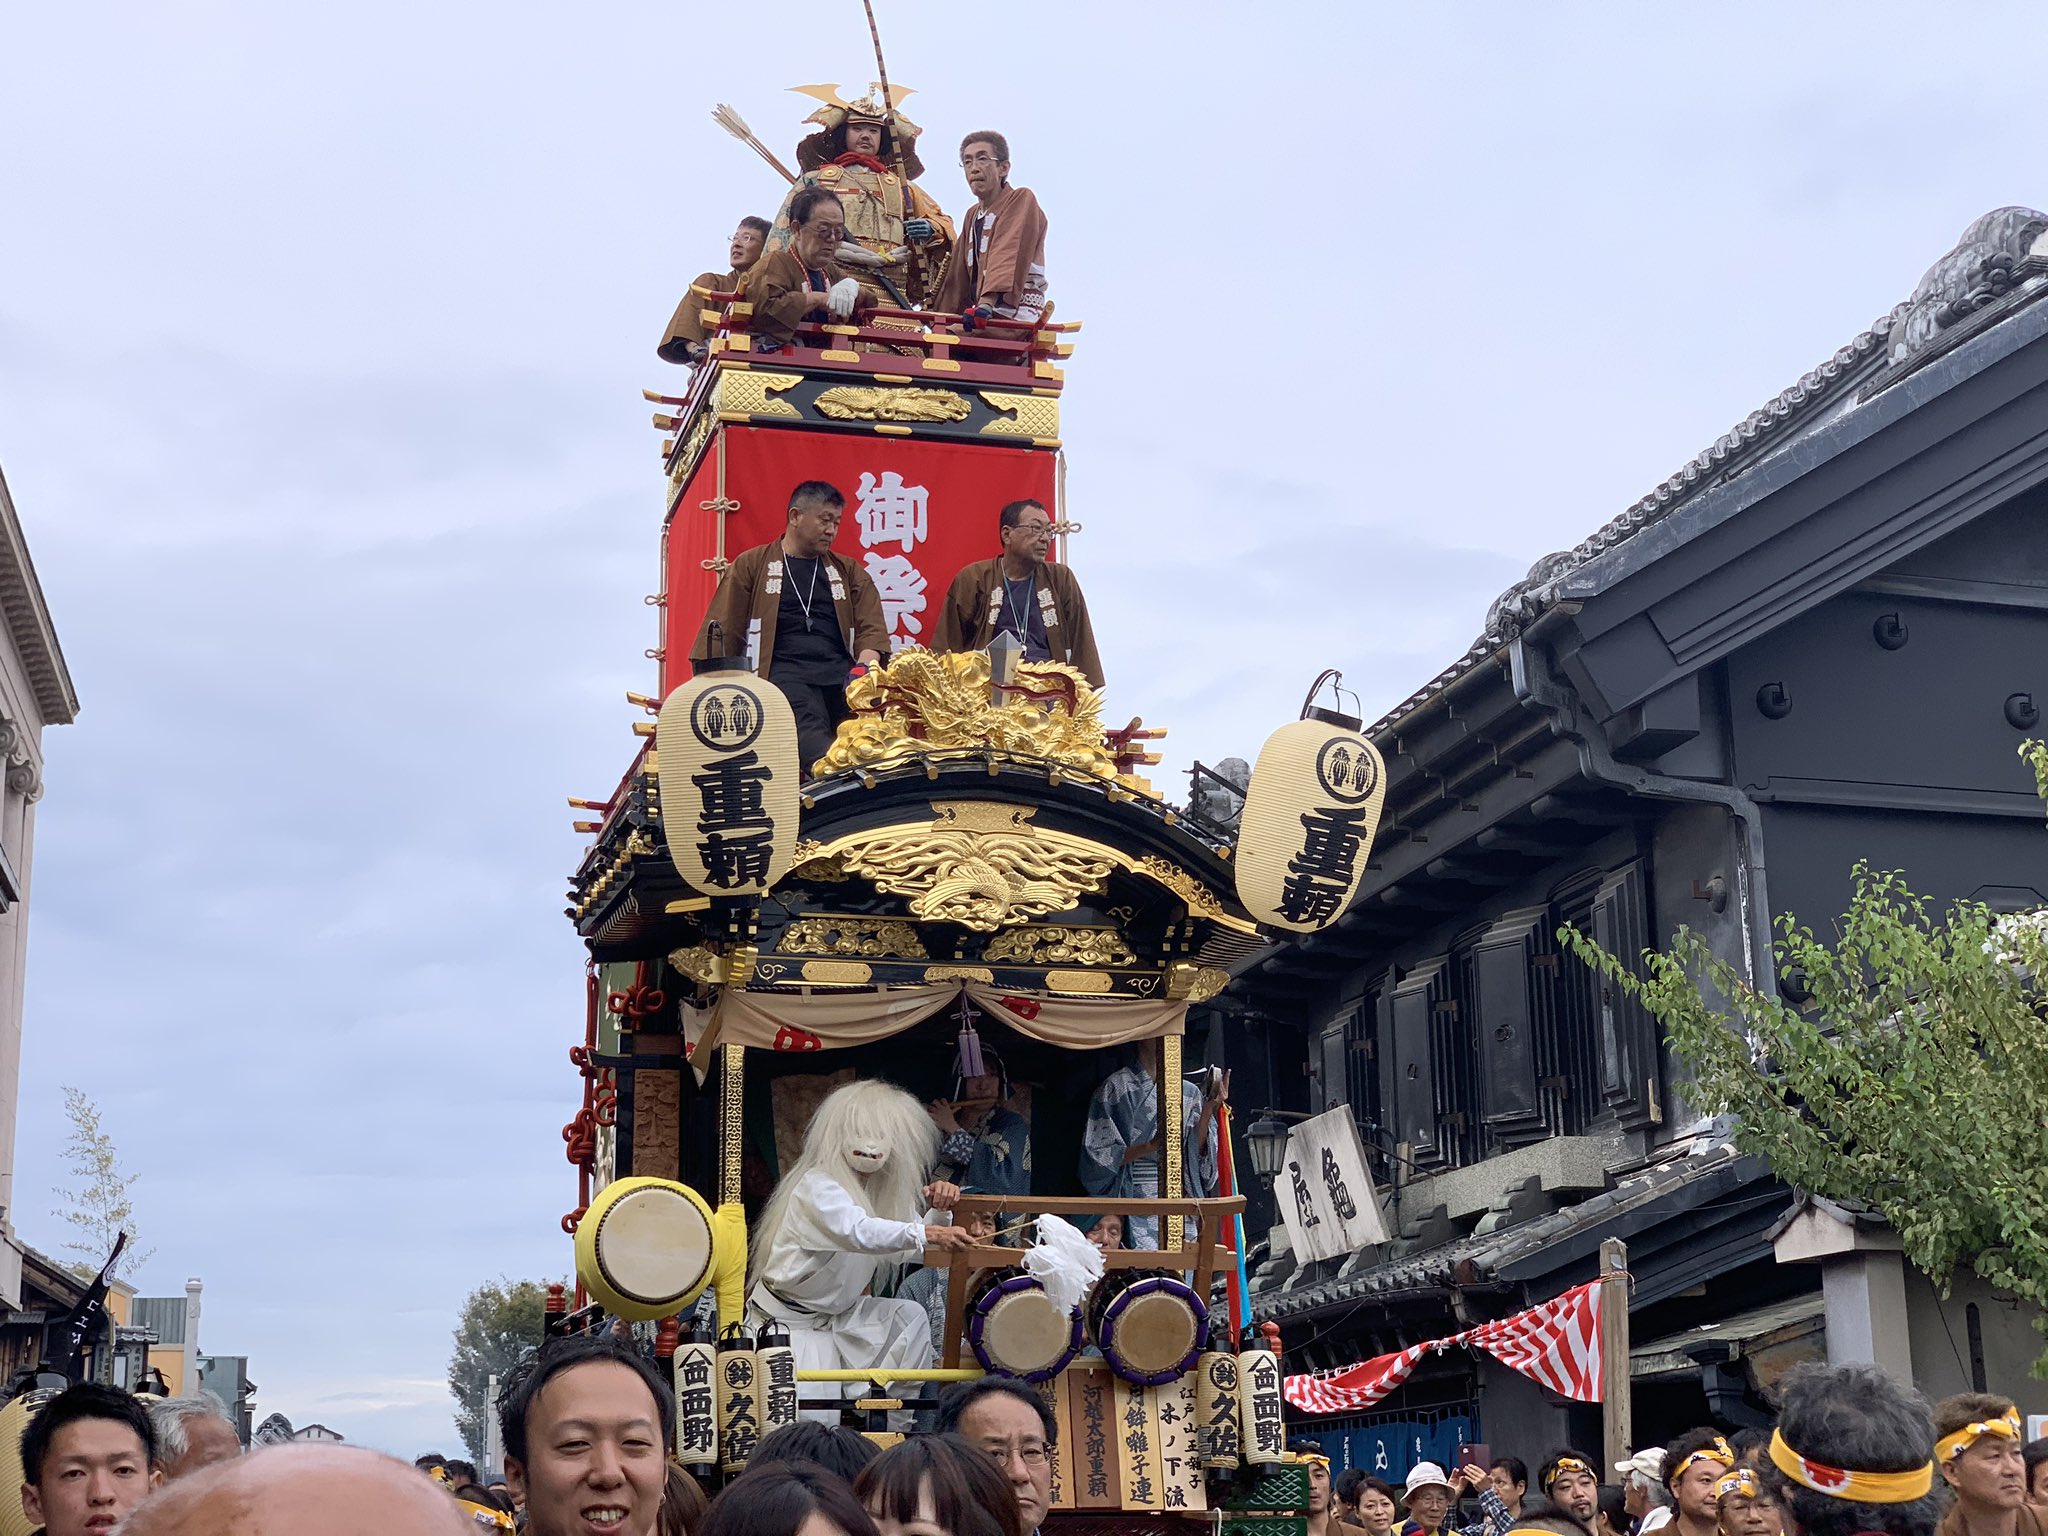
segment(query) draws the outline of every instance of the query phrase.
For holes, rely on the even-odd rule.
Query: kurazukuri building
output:
[[[1575,548],[1545,556],[1492,606],[1476,643],[1367,732],[1389,766],[1384,820],[1357,897],[1335,926],[1247,960],[1222,1000],[1245,1009],[1238,1039],[1279,1061],[1307,1047],[1309,1077],[1271,1081],[1280,1109],[1350,1108],[1391,1205],[1388,1242],[1308,1264],[1278,1250],[1254,1283],[1255,1311],[1282,1324],[1290,1372],[1344,1366],[1518,1311],[1593,1277],[1602,1238],[1626,1239],[1634,1284],[1631,1376],[1639,1444],[1710,1419],[1730,1428],[1760,1422],[1775,1377],[1798,1358],[1878,1359],[1937,1395],[1987,1386],[2044,1412],[2048,1393],[2026,1373],[2040,1343],[2015,1305],[1964,1275],[1946,1307],[1868,1214],[1803,1201],[1688,1104],[1684,1075],[1647,1013],[1600,983],[1556,942],[1561,924],[1578,924],[1612,953],[1635,954],[1689,925],[1767,992],[1773,924],[1788,913],[1821,930],[1848,906],[1854,861],[1898,869],[1937,905],[1965,897],[2008,911],[2048,903],[2048,834],[2018,743],[2043,732],[2048,666],[2048,214],[2008,207],[1979,219],[1900,304]],[[1461,1348],[1431,1359],[1371,1413],[1303,1423],[1341,1446],[1413,1451],[1460,1437],[1535,1460],[1555,1444],[1598,1445],[1597,1414]]]

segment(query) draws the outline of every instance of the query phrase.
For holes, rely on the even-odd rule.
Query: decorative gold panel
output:
[[[800,969],[804,982],[820,984],[851,985],[866,985],[873,977],[873,968],[865,962],[848,960],[805,960]]]
[[[1035,925],[1007,930],[988,942],[982,957],[988,961],[1008,960],[1027,965],[1057,964],[1092,966],[1129,966],[1136,962],[1135,952],[1119,932],[1113,928]]]
[[[1113,989],[1113,980],[1106,972],[1068,969],[1056,969],[1045,972],[1045,986],[1053,993],[1085,995],[1105,995]]]
[[[849,872],[869,878],[879,891],[908,896],[911,914],[929,920],[953,922],[983,932],[1074,907],[1080,894],[1102,890],[1114,861],[1080,840],[1028,827],[1034,809],[979,802],[935,803],[936,817],[925,825],[855,835],[833,845]]]
[[[809,954],[900,959],[929,959],[929,954],[914,925],[899,919],[858,916],[818,916],[799,919],[785,926],[775,948],[782,954]]]
[[[954,422],[964,419],[972,410],[968,401],[955,391],[932,388],[891,388],[847,385],[829,389],[818,395],[815,404],[822,415],[841,420],[893,422]]]
[[[787,390],[803,382],[801,375],[750,370],[743,372],[721,372],[715,399],[716,410],[721,414],[774,418],[801,419],[802,412],[792,402],[768,398],[773,393]]]
[[[1032,439],[1056,439],[1059,435],[1059,401],[1053,397],[979,390],[982,399],[994,410],[1008,414],[982,427],[980,435],[1021,437]]]
[[[974,965],[931,965],[924,970],[923,979],[927,984],[945,981],[971,981],[991,985],[994,981],[993,972],[986,967]]]
[[[990,657],[983,651],[943,654],[919,650],[902,653],[849,685],[846,693],[854,714],[840,726],[833,744],[817,767],[826,775],[936,751],[992,751],[1055,761],[1105,780],[1114,778],[1115,764],[1104,744],[1100,697],[1078,670],[1060,663],[1023,663],[1018,666],[1017,693],[1005,694],[1003,703],[992,703]]]

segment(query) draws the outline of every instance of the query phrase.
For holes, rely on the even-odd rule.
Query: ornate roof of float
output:
[[[1911,295],[1724,434],[1648,493],[1572,548],[1545,555],[1489,606],[1483,631],[1460,657],[1370,727],[1370,734],[1386,733],[1488,659],[1567,595],[1568,578],[1715,487],[1727,484],[1805,436],[2048,293],[2048,213],[2015,206],[1993,210],[1970,224],[1956,245],[1925,273]]]
[[[795,867],[761,902],[758,933],[742,943],[721,932],[713,901],[684,883],[666,849],[657,753],[647,748],[626,777],[571,884],[569,914],[599,959],[663,958],[695,982],[756,987],[908,985],[955,979],[1082,996],[1206,999],[1224,986],[1227,967],[1264,943],[1234,893],[1230,845],[1193,829],[1130,770],[1130,744],[1101,726],[1099,698],[1076,671],[1053,663],[1021,665],[1013,702],[991,703],[988,654],[909,653],[850,688],[854,713],[804,792]]]

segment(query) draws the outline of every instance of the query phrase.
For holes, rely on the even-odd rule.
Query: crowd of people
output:
[[[1533,1481],[1526,1461],[1509,1454],[1449,1471],[1428,1461],[1411,1468],[1400,1488],[1356,1468],[1331,1476],[1330,1462],[1315,1439],[1296,1440],[1290,1448],[1311,1466],[1310,1536],[1647,1536],[1665,1527],[1674,1536],[2048,1536],[2048,1439],[2024,1440],[2021,1416],[2011,1399],[1972,1391],[1932,1405],[1873,1365],[1806,1366],[1783,1378],[1776,1428],[1724,1434],[1711,1426],[1689,1430],[1664,1446],[1641,1449],[1613,1467],[1613,1481],[1602,1481],[1594,1458],[1560,1449],[1538,1465]]]
[[[245,1456],[221,1405],[206,1396],[154,1402],[97,1383],[70,1387],[40,1409],[22,1437],[22,1508],[41,1536],[313,1536],[374,1530],[381,1536],[443,1536],[495,1526],[537,1536],[1035,1536],[1050,1509],[1057,1422],[1036,1390],[996,1375],[952,1385],[939,1400],[935,1429],[884,1447],[851,1429],[805,1420],[773,1431],[714,1499],[670,1457],[676,1405],[665,1375],[633,1345],[605,1334],[553,1340],[499,1394],[506,1472],[503,1489],[480,1482],[473,1465],[430,1455],[411,1467],[375,1452],[340,1446],[281,1446]],[[2048,1536],[2048,1441],[2025,1442],[2016,1405],[1994,1394],[1964,1393],[1933,1405],[1873,1365],[1800,1366],[1782,1378],[1776,1427],[1729,1436],[1705,1426],[1626,1458],[1603,1483],[1594,1459],[1566,1450],[1548,1456],[1534,1473],[1514,1455],[1452,1470],[1422,1462],[1396,1487],[1352,1468],[1335,1477],[1316,1440],[1295,1440],[1289,1454],[1309,1468],[1308,1536],[1645,1536],[1662,1528],[1686,1536]]]
[[[205,1396],[155,1403],[97,1383],[71,1387],[40,1408],[23,1437],[22,1508],[41,1536],[325,1536],[374,1531],[380,1536],[444,1536],[497,1528],[551,1536],[1028,1536],[1049,1508],[1053,1418],[1035,1392],[1018,1382],[994,1378],[957,1385],[938,1406],[937,1429],[884,1449],[853,1430],[803,1420],[762,1438],[743,1473],[713,1499],[668,1454],[674,1435],[674,1397],[663,1373],[634,1346],[605,1334],[553,1340],[499,1395],[507,1476],[486,1484],[471,1463],[434,1454],[407,1466],[377,1452],[335,1445],[270,1447],[247,1456],[219,1403]]]

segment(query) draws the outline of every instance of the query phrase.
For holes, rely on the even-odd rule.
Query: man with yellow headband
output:
[[[1309,1493],[1304,1536],[1337,1536],[1338,1526],[1332,1511],[1330,1459],[1320,1442],[1305,1437],[1289,1441],[1287,1449],[1291,1460],[1307,1463],[1309,1470]]]
[[[1717,1507],[1720,1536],[1786,1536],[1783,1510],[1755,1466],[1739,1465],[1723,1474],[1716,1482],[1714,1491]]]
[[[1538,1471],[1538,1484],[1544,1495],[1590,1528],[1597,1514],[1599,1479],[1593,1460],[1568,1451],[1560,1451],[1552,1456]]]
[[[1850,1536],[1859,1531],[1878,1531],[1893,1536],[1933,1536],[1945,1502],[1935,1491],[1933,1427],[1925,1400],[1875,1365],[1799,1365],[1779,1380],[1779,1419],[1768,1445],[1766,1478],[1787,1510],[1788,1527],[1808,1536]]]
[[[1662,1476],[1664,1485],[1671,1495],[1675,1513],[1669,1529],[1677,1536],[1718,1536],[1718,1506],[1714,1489],[1719,1479],[1734,1467],[1736,1457],[1725,1438],[1715,1429],[1702,1427],[1685,1432],[1667,1446]]]
[[[2028,1503],[2020,1415],[2012,1400],[1992,1394],[1966,1393],[1944,1399],[1934,1408],[1935,1463],[1956,1500],[1938,1528],[1938,1536],[2044,1536],[2043,1510]]]

